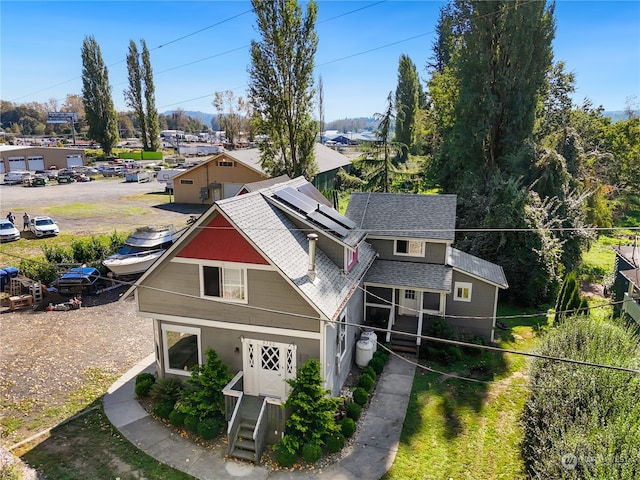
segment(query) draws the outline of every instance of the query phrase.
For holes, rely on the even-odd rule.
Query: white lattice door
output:
[[[290,388],[285,380],[296,377],[296,345],[250,339],[243,339],[243,348],[244,393],[251,395],[260,395],[278,398],[285,400]]]

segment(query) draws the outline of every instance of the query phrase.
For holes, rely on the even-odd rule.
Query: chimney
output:
[[[316,278],[316,242],[318,238],[318,234],[312,233],[307,235],[309,242],[309,268],[307,274],[307,276],[311,279],[312,283]]]

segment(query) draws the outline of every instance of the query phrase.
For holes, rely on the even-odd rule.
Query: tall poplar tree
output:
[[[128,71],[129,88],[124,91],[125,99],[128,106],[132,109],[137,121],[144,150],[148,150],[148,141],[146,120],[144,108],[142,82],[142,74],[140,64],[140,56],[135,41],[130,40],[128,55],[126,59]]]
[[[257,17],[257,26],[262,38],[251,43],[251,57],[249,95],[255,114],[257,133],[267,135],[267,139],[259,144],[263,168],[272,175],[286,174],[292,177],[303,175],[310,180],[317,170],[314,158],[314,146],[317,128],[312,116],[314,92],[313,79],[314,59],[318,41],[315,29],[317,6],[314,0],[309,0],[304,17],[297,0],[252,0],[252,5]]]
[[[140,56],[136,43],[130,39],[129,51],[127,58],[129,81],[129,88],[124,92],[127,103],[133,110],[137,119],[144,151],[157,151],[160,147],[160,130],[157,110],[155,106],[155,90],[149,52],[145,41],[141,40],[142,52]]]
[[[142,53],[142,65],[143,71],[142,75],[144,96],[146,104],[146,122],[149,151],[159,151],[161,147],[160,138],[160,130],[159,119],[155,101],[155,89],[149,51],[145,41],[141,39]]]
[[[85,119],[89,127],[87,137],[99,143],[106,155],[111,155],[113,148],[119,140],[118,129],[118,117],[113,103],[111,87],[108,78],[108,70],[103,61],[100,48],[93,36],[86,36],[83,42],[82,53],[83,68],[82,72],[83,92],[83,102],[85,113]]]
[[[416,66],[408,56],[404,54],[399,59],[398,83],[395,94],[396,121],[395,124],[395,138],[396,142],[403,144],[400,160],[404,162],[407,160],[409,151],[415,151],[417,140],[419,123],[420,103],[422,92]]]

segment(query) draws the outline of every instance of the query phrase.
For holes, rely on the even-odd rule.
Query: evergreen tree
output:
[[[83,103],[88,127],[88,138],[99,142],[106,155],[111,155],[113,148],[119,140],[117,114],[114,107],[111,88],[108,77],[108,70],[104,63],[99,46],[93,36],[86,36],[83,42],[82,53],[83,68],[82,72],[83,92]]]
[[[317,127],[312,117],[314,92],[313,83],[314,58],[318,41],[314,26],[317,13],[317,5],[314,0],[309,1],[304,18],[296,0],[276,0],[272,1],[252,0],[253,8],[257,16],[257,27],[262,37],[261,41],[252,41],[249,92],[250,100],[254,110],[257,133],[268,135],[267,139],[260,143],[262,166],[272,176],[286,174],[293,178],[302,174],[310,181],[317,171],[314,159],[314,146]]]
[[[422,91],[416,67],[409,57],[403,54],[400,58],[398,76],[398,83],[395,94],[396,121],[395,126],[395,138],[396,142],[403,144],[400,161],[406,162],[409,151],[415,153],[417,145],[418,123],[419,125],[420,100],[422,96]]]
[[[141,39],[142,51],[142,70],[143,88],[146,105],[146,113],[145,117],[147,130],[148,146],[149,151],[159,151],[161,147],[160,138],[160,128],[158,114],[155,102],[155,89],[149,51],[145,41]]]
[[[392,182],[397,178],[403,175],[410,175],[405,171],[399,169],[394,162],[400,155],[405,145],[391,141],[392,129],[395,118],[395,109],[392,91],[387,98],[387,107],[384,113],[377,113],[373,116],[379,121],[376,142],[366,146],[362,155],[358,162],[358,166],[362,168],[367,190],[387,192],[392,191]]]
[[[512,172],[523,144],[532,136],[536,110],[552,58],[551,44],[554,34],[553,5],[547,8],[544,2],[516,0],[471,1],[457,3],[456,22],[463,26],[458,49],[450,59],[459,82],[459,91],[454,108],[455,116],[451,134],[446,136],[443,151],[443,184],[447,190],[452,190],[469,173],[481,173],[497,168]]]

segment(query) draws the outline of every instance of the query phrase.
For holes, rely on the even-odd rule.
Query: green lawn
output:
[[[431,367],[480,381],[476,382],[454,379],[446,379],[441,375],[417,369],[398,453],[394,464],[384,480],[429,479],[524,479],[524,467],[520,454],[521,431],[519,419],[526,397],[526,378],[527,358],[519,355],[486,352],[466,354],[461,361],[446,367],[428,363]],[[541,331],[547,328],[547,317],[526,317],[503,319],[510,329],[500,332],[498,345],[511,350],[530,351],[535,347]],[[515,315],[529,312],[508,308],[500,308],[499,315]]]
[[[71,480],[89,478],[96,480],[111,480],[115,479],[126,480],[142,479],[151,480],[187,480],[193,477],[164,465],[139,450],[124,438],[109,422],[98,401],[89,412],[66,423],[52,430],[48,438],[22,456],[23,460],[46,476],[47,480]]]

